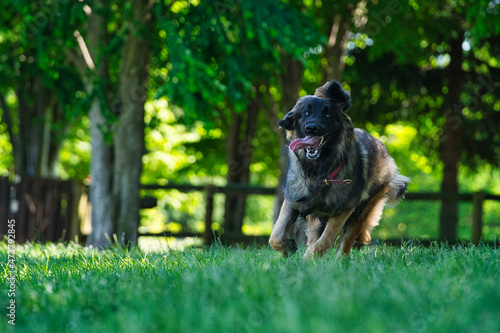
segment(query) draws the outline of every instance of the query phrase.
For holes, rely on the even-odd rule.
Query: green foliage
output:
[[[498,86],[499,64],[497,60],[500,53],[500,48],[495,46],[500,28],[498,17],[499,3],[492,1],[450,1],[437,3],[433,1],[405,2],[388,0],[370,2],[358,14],[366,16],[366,24],[359,23],[354,27],[349,48],[349,60],[345,76],[352,89],[353,101],[353,119],[364,119],[377,124],[385,124],[400,120],[410,122],[419,132],[419,144],[427,156],[437,160],[440,156],[440,146],[445,139],[442,131],[445,114],[453,113],[456,125],[463,128],[464,134],[462,163],[476,169],[484,161],[496,165],[500,163],[497,148],[500,144],[500,137],[493,127],[500,125],[500,97]],[[449,87],[455,82],[450,82],[447,67],[450,62],[450,43],[454,40],[462,40],[464,80],[461,103],[451,106],[446,104]],[[366,41],[371,40],[369,47]]]
[[[0,50],[4,56],[4,60],[0,65],[0,72],[4,78],[0,86],[2,92],[8,89],[12,89],[17,92],[30,78],[40,77],[44,87],[49,89],[57,96],[57,100],[65,107],[67,113],[75,112],[75,101],[80,100],[74,97],[83,90],[75,68],[67,63],[67,54],[63,51],[76,47],[76,41],[72,33],[81,26],[85,17],[83,10],[84,2],[79,2],[74,4],[67,1],[50,1],[40,5],[33,5],[31,1],[4,1],[1,19],[0,32]],[[71,108],[68,104],[72,104]]]
[[[282,55],[287,54],[302,60],[304,51],[317,45],[321,39],[311,19],[305,16],[299,11],[278,1],[245,1],[229,0],[213,2],[201,2],[195,5],[176,8],[177,12],[173,16],[165,7],[157,8],[159,45],[166,45],[168,49],[162,49],[159,57],[155,58],[156,63],[168,68],[168,72],[159,71],[157,81],[166,83],[159,88],[156,97],[167,95],[172,102],[185,110],[184,119],[188,124],[199,118],[210,126],[216,116],[230,118],[230,109],[240,113],[245,110],[251,98],[255,97],[255,89],[259,84],[273,83],[279,72],[285,70],[281,64]]]
[[[78,71],[68,60],[69,51],[77,47],[73,32],[81,27],[85,18],[83,10],[84,2],[57,1],[38,3],[27,1],[2,1],[2,13],[0,17],[0,53],[2,57],[0,64],[0,74],[2,78],[0,85],[0,95],[7,100],[6,110],[2,110],[2,121],[16,138],[9,138],[11,143],[18,142],[13,146],[16,151],[12,153],[18,159],[15,172],[23,174],[28,169],[42,169],[53,166],[41,166],[41,161],[30,161],[39,158],[39,147],[26,147],[30,140],[41,146],[42,139],[49,138],[43,142],[45,151],[51,150],[51,156],[58,156],[57,148],[66,137],[68,129],[80,121],[81,114],[88,108],[88,103]],[[22,156],[27,150],[31,150],[32,156]],[[28,172],[39,175],[40,170]],[[9,168],[12,173],[14,169],[10,164]]]
[[[3,158],[0,158],[0,176],[4,176],[8,175],[11,167],[13,163],[12,152],[12,147],[9,141],[9,137],[5,128],[5,124],[0,124],[0,155]]]
[[[478,40],[495,36],[500,34],[500,23],[498,19],[499,9],[499,5],[498,1],[486,1],[488,0],[474,1],[470,0],[464,2],[464,10],[461,11],[466,15],[467,22],[471,22],[471,32],[475,39]]]
[[[499,330],[500,293],[497,283],[500,267],[497,263],[499,249],[495,247],[463,245],[451,248],[434,245],[427,249],[410,242],[399,248],[376,246],[352,252],[350,259],[335,261],[332,253],[312,261],[302,261],[299,254],[286,259],[269,249],[228,249],[215,246],[208,250],[189,249],[182,252],[165,249],[158,253],[146,253],[116,249],[100,252],[73,245],[29,245],[17,247],[16,260],[18,267],[16,285],[16,327],[10,326],[5,319],[0,322],[1,332],[78,332],[83,331],[118,332],[128,331],[139,332],[161,331],[176,332],[306,332],[365,331],[371,332],[470,331],[495,332]],[[0,247],[2,263],[6,262],[7,246],[3,243]],[[0,273],[0,283],[6,284],[7,272]],[[1,297],[0,305],[5,308],[9,298]]]
[[[58,175],[63,179],[73,179],[83,181],[90,173],[90,167],[91,151],[89,130],[90,122],[87,116],[82,116],[79,123],[71,128],[68,132],[62,145],[60,152],[59,162],[57,168]]]

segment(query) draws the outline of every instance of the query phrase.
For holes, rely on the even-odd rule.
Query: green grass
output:
[[[500,332],[500,289],[497,284],[500,273],[500,248],[490,246],[424,247],[411,243],[399,248],[383,246],[369,247],[351,253],[350,259],[335,261],[332,253],[312,261],[302,261],[300,254],[284,259],[269,249],[230,249],[215,247],[209,250],[193,249],[146,254],[139,251],[114,250],[99,252],[74,245],[27,245],[17,247],[18,279],[16,285],[16,328],[7,323],[6,308],[9,301],[7,294],[7,245],[0,245],[0,257],[2,261],[0,306],[3,310],[0,322],[0,332],[269,332]]]

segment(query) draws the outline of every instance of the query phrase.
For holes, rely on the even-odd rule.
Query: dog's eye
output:
[[[328,107],[324,107],[322,111],[324,116],[326,117],[330,117],[332,115],[329,113],[329,109]]]
[[[310,113],[312,108],[312,106],[310,104],[306,106],[308,107],[307,108],[304,113],[307,117]]]

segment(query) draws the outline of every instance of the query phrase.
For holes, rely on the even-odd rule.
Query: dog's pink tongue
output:
[[[299,138],[295,140],[290,143],[289,148],[291,151],[295,151],[306,147],[317,147],[321,139],[321,137],[308,136],[303,138]]]

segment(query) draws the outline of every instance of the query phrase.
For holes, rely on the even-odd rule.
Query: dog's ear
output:
[[[327,86],[326,92],[325,94],[327,99],[337,102],[344,113],[352,106],[351,101],[350,94],[343,89],[339,82],[332,80]]]
[[[294,130],[296,121],[297,121],[298,117],[298,113],[295,107],[294,109],[287,113],[283,119],[278,122],[279,127],[286,130],[290,131]]]
[[[293,109],[287,113],[283,119],[278,122],[279,127],[283,129],[284,129],[288,131],[293,131],[295,128],[296,122],[300,119],[302,110],[302,101],[306,96],[299,99]]]

